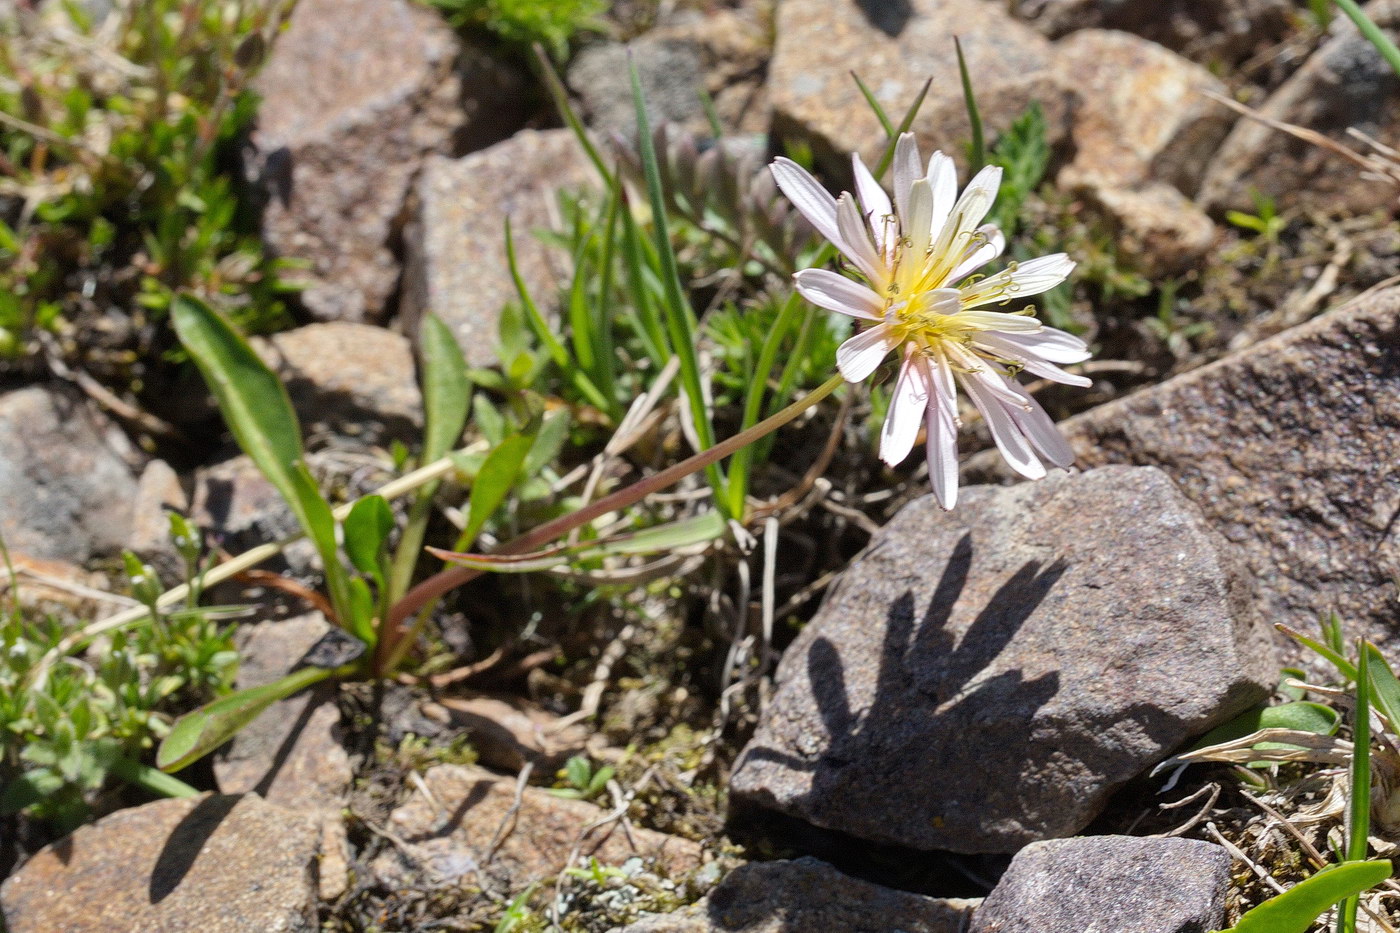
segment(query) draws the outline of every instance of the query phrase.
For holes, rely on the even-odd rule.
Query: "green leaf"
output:
[[[153,767],[126,757],[121,757],[112,762],[111,769],[112,774],[128,782],[165,797],[178,798],[192,797],[200,793],[197,789],[182,781]]]
[[[464,354],[451,331],[436,315],[428,314],[423,319],[419,333],[420,348],[423,364],[423,389],[425,416],[423,459],[425,464],[442,458],[455,446],[465,427],[471,391]]]
[[[1380,53],[1395,72],[1400,75],[1400,51],[1385,32],[1372,21],[1355,0],[1336,0],[1337,5],[1355,24],[1361,33]]]
[[[1318,916],[1342,900],[1359,894],[1387,880],[1393,870],[1388,860],[1367,861],[1348,861],[1322,869],[1311,877],[1245,913],[1237,925],[1222,933],[1306,933]]]
[[[591,764],[586,756],[576,755],[567,760],[565,767],[566,777],[570,784],[581,790],[588,788],[592,774]]]
[[[1349,768],[1350,785],[1348,815],[1346,822],[1346,859],[1353,861],[1364,860],[1368,854],[1371,800],[1370,725],[1370,659],[1369,644],[1363,639],[1357,639],[1357,676],[1354,686],[1354,708],[1352,718],[1352,733],[1353,753]],[[1357,912],[1359,904],[1357,897],[1353,894],[1344,900],[1341,907],[1338,928],[1346,933],[1355,933]]]
[[[888,139],[892,140],[896,137],[895,127],[874,95],[854,70],[850,73],[860,92],[879,122]]]
[[[393,512],[386,500],[380,495],[368,495],[356,501],[344,522],[344,544],[346,552],[356,569],[379,580],[381,585],[381,561],[384,545],[394,526]]]
[[[352,577],[348,582],[350,617],[346,622],[346,627],[358,638],[372,647],[378,640],[373,624],[375,612],[375,601],[368,584],[363,577]]]
[[[543,419],[537,435],[523,463],[521,470],[522,479],[532,478],[556,459],[568,437],[571,420],[568,409],[561,409]]]
[[[305,667],[273,683],[238,691],[180,717],[172,726],[157,752],[156,764],[162,770],[168,772],[178,771],[222,745],[270,705],[337,673],[329,668]]]
[[[985,141],[982,120],[975,97],[969,73],[959,40],[955,35],[954,40],[960,76],[971,133],[969,152],[971,173],[975,174],[986,164]]]
[[[1374,705],[1385,717],[1394,729],[1400,730],[1400,683],[1389,664],[1375,646],[1367,643],[1365,649],[1369,662],[1368,669],[1371,688],[1371,699]]]
[[[503,502],[520,477],[525,460],[536,439],[532,435],[517,434],[506,438],[489,453],[472,485],[468,513],[468,521],[459,540],[459,550],[472,542],[490,517]]]

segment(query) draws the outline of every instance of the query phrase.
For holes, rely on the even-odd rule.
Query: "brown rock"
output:
[[[307,434],[329,433],[344,437],[355,437],[369,443],[382,443],[390,438],[410,442],[421,432],[422,402],[409,340],[381,327],[345,322],[333,322],[306,326],[253,341],[261,357],[282,379]]]
[[[1151,278],[1178,273],[1192,266],[1208,253],[1215,241],[1216,227],[1207,215],[1174,187],[1161,183],[1150,183],[1131,187],[1080,188],[1079,193],[1108,219],[1117,232],[1114,243],[1121,256],[1131,261],[1135,268]]]
[[[21,607],[39,613],[49,613],[73,617],[89,617],[112,605],[101,597],[110,590],[108,578],[99,573],[91,573],[66,561],[35,558],[22,552],[9,551],[9,565],[14,571],[13,579],[8,572],[0,573],[0,593],[7,599],[16,598]]]
[[[1202,840],[1098,836],[1031,843],[1017,854],[996,887],[976,911],[970,933],[1015,933],[1032,930],[1041,933],[1180,933],[1221,929],[1225,922],[1225,900],[1230,881],[1231,858],[1224,848]]]
[[[127,544],[132,528],[132,506],[137,486],[130,464],[139,458],[122,432],[75,393],[41,386],[33,386],[0,395],[0,535],[7,547],[40,558],[82,563],[99,554],[114,554]]]
[[[581,723],[566,724],[561,718],[522,698],[508,695],[494,696],[481,695],[464,697],[445,697],[424,712],[436,719],[441,718],[457,728],[467,730],[471,743],[483,763],[504,771],[517,772],[528,762],[548,770],[554,770],[569,758],[585,749],[589,733]]]
[[[460,49],[454,33],[434,11],[409,0],[304,0],[296,5],[288,27],[279,37],[255,85],[263,100],[253,138],[255,173],[270,197],[263,218],[265,239],[280,254],[310,261],[309,286],[300,296],[308,309],[320,319],[362,321],[381,318],[400,271],[390,249],[405,197],[426,153],[451,151],[456,136],[480,145],[509,132],[516,108],[502,103],[519,97],[519,81],[479,52]]]
[[[1197,508],[1159,470],[1121,467],[1074,475],[1057,474],[1032,485],[968,488],[954,512],[943,512],[930,495],[905,507],[851,564],[816,616],[782,657],[774,698],[730,779],[732,797],[863,838],[918,848],[974,853],[1013,852],[1033,840],[1077,833],[1095,817],[1111,792],[1186,741],[1266,697],[1277,677],[1267,630],[1251,608],[1247,583],[1224,542],[1208,529]]]
[[[373,867],[389,885],[410,877],[446,881],[471,876],[486,876],[516,891],[534,880],[553,876],[578,859],[596,858],[600,863],[616,866],[637,855],[672,873],[684,872],[700,865],[701,849],[695,842],[636,827],[627,834],[616,821],[589,829],[607,814],[591,803],[559,798],[537,788],[523,787],[517,802],[516,781],[477,768],[439,764],[424,774],[424,786],[391,815],[388,828],[408,845],[385,853]]]
[[[1256,594],[1264,618],[1310,631],[1321,614],[1336,610],[1352,634],[1363,634],[1396,651],[1394,581],[1400,573],[1400,419],[1400,289],[1392,288],[1360,299],[1241,352],[1066,421],[1062,426],[1084,466],[1111,463],[1155,464],[1170,475],[1218,532],[1235,545],[1256,582]],[[1282,638],[1290,661],[1303,657],[1297,646]],[[990,475],[977,469],[973,479]]]
[[[1204,178],[1198,201],[1212,212],[1234,209],[1254,212],[1254,191],[1276,200],[1280,209],[1305,204],[1329,210],[1354,212],[1396,207],[1396,188],[1364,176],[1354,165],[1314,144],[1294,138],[1249,119],[1240,119],[1221,147]],[[1332,37],[1258,109],[1261,116],[1311,129],[1356,148],[1358,143],[1345,134],[1352,126],[1390,146],[1400,145],[1400,78],[1344,15],[1335,17]],[[1382,0],[1367,5],[1367,12],[1395,38],[1400,37],[1400,3]]]
[[[614,933],[837,933],[887,933],[895,929],[907,933],[958,933],[965,929],[974,901],[939,899],[893,890],[843,875],[831,866],[807,856],[796,860],[745,864],[731,873],[709,896],[679,912],[645,918]]]
[[[1053,80],[1051,44],[1033,30],[1008,16],[999,5],[978,0],[912,0],[902,3],[829,2],[825,0],[785,0],[778,7],[775,49],[768,76],[777,131],[811,141],[818,155],[839,171],[849,171],[848,153],[858,150],[871,166],[884,148],[885,137],[878,121],[851,78],[852,70],[860,76],[893,120],[898,120],[912,103],[926,78],[933,81],[914,127],[926,155],[936,148],[959,157],[970,133],[952,38],[961,40],[987,134],[999,134],[1036,99],[1044,107],[1052,143],[1063,136],[1069,97]]]
[[[521,274],[538,306],[552,307],[571,273],[568,256],[539,242],[531,232],[556,225],[558,190],[578,189],[594,180],[592,171],[569,130],[525,131],[490,148],[456,160],[439,157],[428,159],[418,184],[419,215],[405,235],[407,253],[402,308],[407,332],[415,333],[423,313],[432,311],[453,329],[470,364],[481,366],[496,362],[497,324],[502,306],[519,298],[509,272],[504,244],[504,223],[510,217]]]
[[[133,506],[133,526],[127,547],[148,563],[153,564],[167,585],[182,578],[184,567],[171,539],[169,515],[170,510],[185,514],[189,511],[189,503],[179,477],[171,466],[163,460],[152,460],[141,473]]]
[[[295,813],[269,804],[254,796],[205,795],[194,798],[162,800],[112,814],[41,850],[0,887],[0,904],[9,933],[107,933],[199,930],[203,933],[312,933],[319,929],[314,871],[317,843],[316,824]]]
[[[240,455],[196,471],[191,514],[194,522],[208,533],[211,543],[234,553],[271,541],[277,541],[299,533],[301,529],[295,517],[273,484],[267,480],[248,455]],[[288,549],[284,556],[299,573],[309,573],[315,552],[309,544],[301,542]]]

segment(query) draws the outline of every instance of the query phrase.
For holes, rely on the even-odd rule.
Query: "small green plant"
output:
[[[576,755],[567,761],[561,775],[567,786],[552,789],[548,791],[555,796],[570,799],[592,799],[602,794],[608,783],[615,775],[615,769],[610,766],[594,767],[587,755]]]
[[[1319,916],[1340,902],[1352,900],[1359,894],[1382,883],[1390,877],[1392,870],[1391,862],[1387,860],[1349,861],[1325,867],[1306,880],[1246,912],[1236,925],[1218,933],[1307,933]]]
[[[86,657],[63,653],[41,679],[35,676],[41,661],[63,643],[67,628],[50,618],[30,618],[14,604],[0,620],[0,814],[22,813],[66,831],[89,819],[116,787],[127,783],[163,796],[187,796],[195,790],[145,763],[155,743],[168,733],[172,715],[227,689],[237,664],[228,630],[218,623],[219,610],[196,607],[203,568],[198,536],[181,517],[172,514],[172,533],[194,587],[178,610],[154,607],[161,587],[153,569],[129,553],[125,560],[133,594],[147,612],[140,624],[127,631],[115,632]],[[11,570],[11,593],[19,584]]]
[[[568,56],[570,42],[580,33],[605,31],[607,27],[601,18],[607,7],[605,0],[427,0],[431,5],[441,10],[453,28],[483,31],[522,53],[537,43],[547,48],[555,60],[561,61]]]
[[[1253,189],[1250,193],[1255,209],[1256,214],[1248,214],[1238,211],[1226,211],[1226,219],[1234,226],[1254,232],[1262,242],[1265,250],[1265,259],[1259,275],[1269,277],[1277,267],[1280,247],[1280,238],[1288,224],[1288,220],[1278,214],[1275,200]]]

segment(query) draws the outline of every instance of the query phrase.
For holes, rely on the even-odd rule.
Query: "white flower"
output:
[[[909,455],[921,425],[927,426],[927,457],[933,489],[942,508],[952,509],[957,495],[957,384],[986,419],[997,447],[1013,469],[1032,479],[1046,475],[1042,460],[1067,469],[1074,455],[1046,413],[1013,378],[1021,370],[1059,382],[1086,387],[1091,382],[1054,365],[1081,362],[1090,356],[1083,340],[1038,322],[1031,306],[1009,312],[985,309],[1044,292],[1064,281],[1076,264],[1062,253],[1010,265],[989,277],[975,273],[1002,253],[1006,241],[996,225],[982,223],[1000,186],[1001,168],[988,165],[959,195],[952,159],[936,151],[924,172],[913,134],[902,134],[895,146],[893,204],[857,154],[852,156],[857,193],[833,198],[811,175],[792,161],[779,157],[770,167],[778,186],[815,228],[840,250],[864,282],[821,269],[804,269],[795,275],[797,290],[812,304],[871,323],[838,348],[837,367],[849,382],[863,381],[892,351],[901,350],[902,360],[881,437],[880,458],[895,466]]]

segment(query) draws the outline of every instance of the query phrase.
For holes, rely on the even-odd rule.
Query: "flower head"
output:
[[[1006,241],[997,226],[983,223],[1000,185],[1001,168],[986,166],[959,195],[952,159],[935,151],[925,171],[912,133],[898,138],[893,161],[894,201],[886,194],[857,154],[852,157],[857,191],[833,198],[811,175],[792,161],[780,157],[770,166],[778,186],[815,228],[840,251],[860,278],[849,278],[821,268],[796,272],[796,289],[812,304],[870,323],[838,348],[837,367],[849,382],[863,381],[891,352],[900,351],[901,361],[880,443],[880,459],[893,466],[908,457],[921,426],[926,426],[928,464],[934,493],[945,510],[954,507],[957,491],[957,386],[961,386],[988,424],[997,447],[1014,470],[1032,479],[1046,475],[1042,460],[1067,469],[1074,455],[1045,412],[1014,378],[1022,370],[1059,382],[1086,387],[1090,382],[1055,365],[1080,362],[1090,357],[1083,340],[1039,322],[1032,306],[1003,310],[1019,299],[1041,293],[1063,282],[1076,265],[1063,253],[1010,264],[1000,272],[984,276],[977,271],[1001,255]]]

